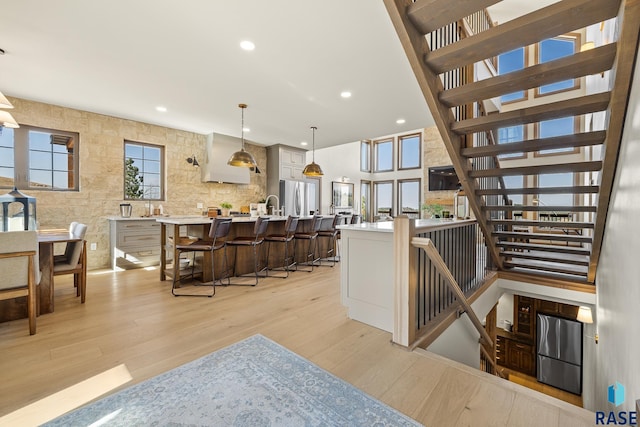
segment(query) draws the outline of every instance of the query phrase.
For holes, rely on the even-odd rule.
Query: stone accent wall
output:
[[[428,191],[429,185],[429,180],[428,171],[429,167],[446,166],[453,164],[446,149],[442,138],[436,126],[424,129],[423,153],[424,175],[424,192],[423,199],[426,204],[432,203],[441,205],[453,213],[454,195],[455,191]]]
[[[194,154],[199,159],[205,159],[205,135],[47,104],[14,98],[9,98],[15,107],[11,112],[15,119],[22,124],[79,133],[79,191],[52,191],[22,190],[27,194],[37,198],[37,211],[40,228],[67,228],[71,220],[88,224],[87,243],[97,243],[97,250],[88,252],[88,269],[105,268],[109,266],[109,223],[106,217],[119,215],[119,204],[123,202],[124,170],[124,139],[165,146],[165,199],[161,203],[165,212],[174,215],[193,215],[200,214],[197,204],[202,203],[204,207],[218,205],[224,201],[231,203],[235,208],[257,202],[266,196],[266,148],[248,143],[246,149],[253,154],[260,166],[261,174],[251,173],[251,183],[246,185],[210,183],[201,182],[199,169],[186,162],[186,158]],[[146,213],[145,202],[133,202],[132,216],[141,216]]]

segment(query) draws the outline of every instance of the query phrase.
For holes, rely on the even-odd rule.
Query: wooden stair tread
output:
[[[546,228],[544,227],[555,228],[564,228],[587,229],[594,229],[594,223],[588,222],[559,221],[525,220],[520,220],[492,219],[488,221],[494,224],[498,224],[512,226],[532,226]]]
[[[616,53],[616,44],[612,43],[593,49],[551,61],[539,64],[517,71],[478,81],[445,91],[440,94],[440,100],[445,106],[452,107],[525,90],[556,82],[573,79],[606,71],[611,69]]]
[[[540,265],[531,263],[524,261],[517,262],[509,261],[504,262],[505,267],[516,267],[529,269],[540,270],[544,271],[572,275],[577,275],[583,277],[587,277],[587,268],[582,269],[581,267],[577,266],[574,268],[570,268],[570,266],[566,266],[569,268],[565,268],[547,265]]]
[[[527,211],[550,212],[554,212],[558,213],[563,212],[596,212],[596,206],[586,206],[582,205],[566,206],[549,206],[527,205],[520,206],[506,205],[501,206],[495,205],[487,205],[482,207],[483,210],[488,211]]]
[[[574,186],[552,187],[539,187],[517,188],[480,189],[476,190],[476,195],[482,196],[489,195],[523,195],[525,194],[530,195],[553,194],[583,194],[598,193],[599,186],[593,185],[591,186]]]
[[[569,172],[582,172],[599,171],[602,167],[602,161],[591,161],[587,162],[579,162],[544,165],[516,167],[478,170],[473,170],[469,172],[469,177],[474,178],[502,176],[511,176],[530,175],[549,174]]]
[[[589,236],[567,234],[557,234],[541,233],[525,232],[503,231],[493,231],[491,235],[498,237],[506,237],[518,239],[543,240],[558,241],[568,242],[591,243],[593,237]]]
[[[589,265],[589,261],[587,256],[581,256],[581,259],[573,258],[562,258],[545,256],[537,254],[533,254],[525,252],[509,251],[502,251],[501,254],[504,257],[527,259],[536,261],[540,261],[564,264],[578,265],[587,267]]]
[[[451,130],[458,134],[468,134],[517,125],[537,122],[565,117],[574,116],[606,110],[609,104],[610,98],[610,92],[603,92],[590,95],[576,97],[568,99],[525,108],[458,121],[451,124]]]
[[[553,252],[565,254],[584,255],[589,256],[591,252],[590,250],[586,248],[567,246],[553,245],[534,243],[499,241],[495,243],[501,247],[511,249],[535,251]]]
[[[491,156],[498,156],[503,154],[524,153],[551,149],[570,148],[598,145],[604,142],[606,135],[606,131],[595,131],[547,138],[535,139],[519,142],[492,145],[477,147],[465,148],[461,150],[461,155],[467,158],[471,158]]]
[[[542,40],[571,32],[608,19],[617,16],[621,0],[564,0],[492,28],[488,30],[464,39],[458,42],[436,50],[427,54],[426,61],[429,67],[437,73],[442,73],[466,65],[483,60],[520,47],[536,43]]]
[[[453,22],[455,22],[475,12],[486,8],[501,1],[502,0],[459,0],[455,2],[444,0],[419,0],[407,7],[407,14],[412,23],[422,34],[426,34]]]

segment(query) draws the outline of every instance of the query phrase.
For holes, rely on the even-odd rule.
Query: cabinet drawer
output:
[[[117,240],[117,245],[119,249],[123,249],[137,247],[145,247],[160,248],[160,233],[139,232],[118,233]]]
[[[129,232],[140,231],[153,232],[155,231],[160,232],[160,224],[154,220],[137,220],[135,221],[131,220],[129,221],[118,221],[117,228],[118,232]]]

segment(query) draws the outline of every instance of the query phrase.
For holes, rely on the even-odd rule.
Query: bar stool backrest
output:
[[[321,229],[323,217],[322,215],[314,215],[311,226],[312,232],[316,233]]]
[[[209,235],[210,238],[214,239],[214,243],[217,239],[226,238],[230,231],[232,220],[231,218],[215,218],[210,228]]]
[[[256,237],[256,241],[264,240],[264,237],[266,233],[269,219],[268,218],[258,217],[256,221],[256,223],[254,227],[254,233]]]
[[[295,234],[299,220],[299,218],[297,217],[292,216],[288,216],[287,220],[285,224],[285,233],[287,238],[291,237]]]
[[[351,224],[359,224],[360,222],[360,215],[358,214],[353,214],[351,218]]]
[[[341,222],[343,217],[341,215],[337,214],[336,214],[332,222],[331,228],[330,230],[334,231],[336,230],[336,226]]]

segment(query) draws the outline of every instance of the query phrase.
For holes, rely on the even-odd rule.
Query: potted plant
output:
[[[228,202],[222,202],[220,205],[221,209],[221,212],[222,216],[226,217],[230,215],[230,210],[232,207],[232,205]]]
[[[423,210],[427,213],[428,217],[435,218],[440,218],[444,209],[442,205],[435,203],[424,203],[422,206],[422,210]]]

